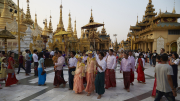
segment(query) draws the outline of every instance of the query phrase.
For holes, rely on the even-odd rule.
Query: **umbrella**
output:
[[[5,40],[5,44],[4,42],[5,46],[5,53],[7,53],[7,39],[15,39],[17,38],[13,35],[12,34],[12,33],[7,30],[6,31],[6,26],[5,29],[5,30],[0,31],[0,38],[6,39]]]
[[[100,23],[94,22],[92,22],[82,27],[82,29],[89,29],[99,27],[105,25]]]
[[[80,28],[85,29],[91,29],[99,27],[105,25],[103,24],[91,21],[90,22],[90,23]],[[95,38],[94,40],[94,50],[95,48]],[[93,39],[94,37],[94,29],[93,31]]]

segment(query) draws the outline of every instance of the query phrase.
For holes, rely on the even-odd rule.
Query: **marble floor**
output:
[[[65,88],[60,87],[55,89],[53,85],[54,75],[53,67],[49,67],[45,70],[47,71],[46,86],[38,86],[37,81],[38,83],[38,77],[34,77],[33,70],[30,76],[25,76],[24,70],[21,70],[20,74],[16,75],[16,76],[20,83],[19,85],[13,85],[10,87],[4,87],[4,82],[0,82],[3,88],[4,89],[0,89],[0,101],[72,101],[70,100],[76,101],[152,101],[155,99],[151,97],[151,93],[153,88],[154,80],[154,67],[152,67],[147,63],[146,62],[145,69],[146,67],[145,72],[146,84],[137,83],[137,75],[135,72],[135,76],[134,85],[130,87],[130,92],[125,91],[123,88],[124,86],[123,81],[123,77],[122,73],[119,73],[119,68],[120,68],[119,64],[116,70],[116,77],[117,87],[113,88],[109,88],[109,89],[105,91],[105,93],[100,100],[97,99],[98,94],[94,93],[93,92],[91,96],[86,96],[87,93],[83,91],[82,94],[76,94],[72,91],[68,90],[68,82]],[[66,66],[64,69],[64,77],[67,82],[68,80],[68,70]],[[176,98],[177,101],[180,101],[180,94],[179,92]],[[165,99],[163,96],[162,101],[166,101],[166,97]],[[180,87],[180,81],[178,78],[178,83]],[[179,72],[178,74],[180,74],[180,71]],[[180,66],[179,69],[180,70]]]

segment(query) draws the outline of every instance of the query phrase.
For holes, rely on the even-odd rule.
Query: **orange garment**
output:
[[[95,83],[94,85],[95,80],[96,68],[96,59],[95,58],[91,58],[91,60],[88,56],[87,61],[87,66],[86,73],[87,71],[86,75],[87,85],[85,91],[89,93],[93,92],[95,89]]]
[[[84,72],[85,64],[83,63],[78,62],[76,68],[75,72],[74,81],[73,89],[75,92],[76,93],[81,93],[85,88],[83,84],[83,77],[85,76]]]
[[[58,57],[57,56],[53,56],[52,61],[53,59],[53,63],[57,63]],[[54,70],[56,67],[58,66],[54,66]]]

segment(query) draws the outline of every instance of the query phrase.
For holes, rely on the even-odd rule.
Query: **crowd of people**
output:
[[[118,52],[114,52],[112,48],[108,51],[99,51],[99,50],[95,52],[91,51],[85,51],[81,53],[73,51],[69,52],[69,54],[65,54],[65,52],[59,51],[53,51],[49,52],[44,50],[44,51],[38,53],[37,49],[33,51],[33,54],[31,54],[30,50],[26,50],[25,57],[23,55],[21,51],[19,54],[19,65],[17,74],[19,74],[21,68],[25,70],[26,77],[31,73],[31,63],[34,63],[34,76],[38,76],[39,80],[37,81],[39,86],[46,86],[46,73],[45,68],[46,70],[45,62],[47,58],[52,58],[54,66],[54,71],[55,73],[53,85],[54,85],[54,88],[59,88],[62,83],[64,88],[67,82],[64,78],[63,69],[67,64],[68,70],[68,74],[69,90],[74,90],[78,94],[83,91],[87,92],[87,96],[91,96],[91,93],[95,91],[99,96],[96,98],[100,99],[103,94],[105,93],[105,89],[108,89],[112,87],[116,87],[116,72],[117,64],[120,63],[120,73],[123,73],[124,89],[128,92],[130,92],[130,85],[134,85],[134,72],[137,72],[137,79],[138,83],[146,84],[144,70],[146,69],[144,64],[149,62],[151,66],[155,67],[155,78],[152,96],[155,97],[155,101],[160,101],[160,100],[164,94],[168,100],[171,99],[170,101],[175,101],[176,91],[178,87],[177,81],[178,71],[179,57],[177,53],[166,54],[164,49],[162,47],[160,55],[156,53],[155,49],[153,53],[151,51],[147,52],[126,51]],[[8,57],[4,57],[0,52],[0,60],[1,65],[0,76],[0,81],[4,80],[6,84],[5,86],[8,87],[14,84],[19,84],[18,80],[16,79],[15,70],[14,53],[10,52]],[[24,59],[25,58],[25,68],[23,67]]]

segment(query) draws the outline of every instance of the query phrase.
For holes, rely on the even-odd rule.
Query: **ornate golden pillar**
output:
[[[100,43],[98,43],[98,51],[100,48]]]
[[[143,51],[147,52],[148,51],[147,48],[147,43],[143,43],[145,44],[145,48],[144,46],[145,50]]]

